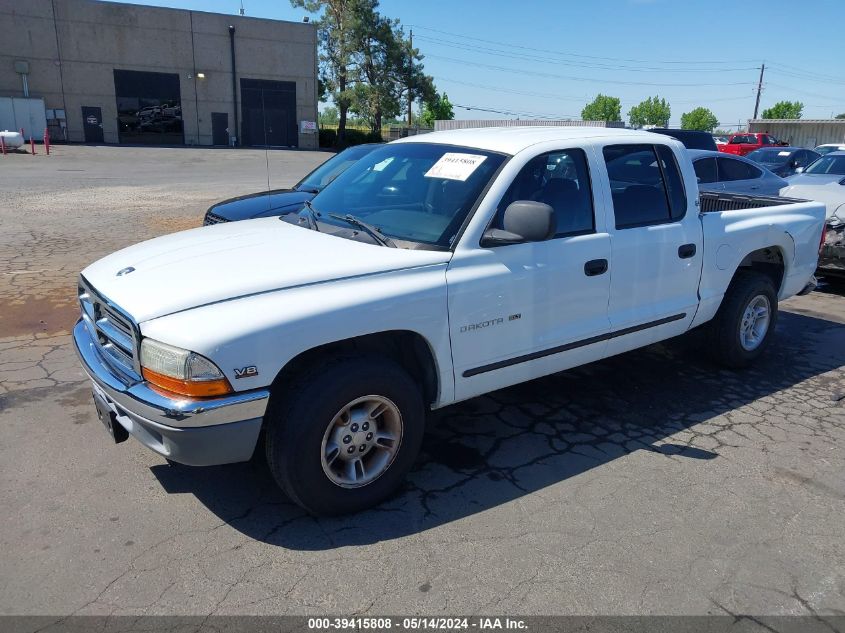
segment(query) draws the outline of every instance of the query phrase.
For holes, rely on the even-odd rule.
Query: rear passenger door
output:
[[[717,160],[719,181],[724,184],[724,189],[729,192],[755,194],[760,189],[763,172],[758,168],[745,161],[736,159],[719,157]]]
[[[609,221],[612,249],[611,289],[608,314],[613,336],[608,344],[607,355],[616,354],[682,333],[687,330],[697,308],[702,255],[702,229],[697,212],[697,191],[686,191],[677,158],[669,145],[624,144],[606,146],[601,150],[608,173],[614,220]]]

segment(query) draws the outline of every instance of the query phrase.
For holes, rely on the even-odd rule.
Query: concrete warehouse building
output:
[[[52,139],[72,142],[211,145],[281,146],[315,148],[318,144],[315,122],[317,118],[317,32],[313,24],[86,0],[0,0],[0,23],[4,34],[0,40],[0,99],[12,104],[22,97],[43,99]]]

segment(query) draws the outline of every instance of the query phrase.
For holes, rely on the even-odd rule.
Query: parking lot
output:
[[[832,614],[845,612],[845,292],[825,290],[784,302],[774,343],[752,370],[725,371],[703,359],[695,338],[674,341],[508,389],[433,414],[420,460],[401,494],[374,510],[338,519],[312,519],[279,493],[262,461],[207,469],[172,465],[132,440],[115,447],[96,418],[88,385],[72,351],[69,332],[76,318],[76,275],[88,263],[125,245],[198,225],[208,204],[226,197],[292,184],[328,155],[320,152],[57,146],[52,156],[15,154],[0,159],[4,188],[0,212],[0,563],[0,614],[431,614]]]

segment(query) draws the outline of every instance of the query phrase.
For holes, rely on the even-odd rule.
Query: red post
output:
[[[49,155],[50,153],[50,145],[49,132],[48,128],[45,128],[44,133],[43,141],[46,154]]]
[[[30,135],[30,140],[31,152],[33,156],[36,155],[36,152],[34,140]]]
[[[6,149],[5,140],[3,136],[0,136],[0,150],[2,151],[2,155],[6,156]]]

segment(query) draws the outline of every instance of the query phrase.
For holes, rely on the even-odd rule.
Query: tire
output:
[[[740,368],[748,366],[762,353],[768,344],[777,321],[778,312],[777,295],[771,279],[763,274],[751,271],[740,271],[734,277],[724,297],[720,307],[709,327],[708,336],[708,349],[714,360],[729,368]],[[767,309],[767,321],[763,325],[760,309]],[[758,314],[757,318],[751,317],[746,313],[750,310]],[[751,328],[753,332],[749,332],[749,324],[753,324]]]
[[[266,454],[269,467],[277,483],[293,501],[313,515],[326,516],[356,512],[378,504],[398,489],[418,455],[424,432],[424,406],[420,390],[405,370],[392,360],[380,357],[344,357],[325,364],[315,363],[291,384],[283,385],[285,393],[274,394],[268,409],[266,431]],[[376,409],[374,417],[368,417],[366,411]]]

